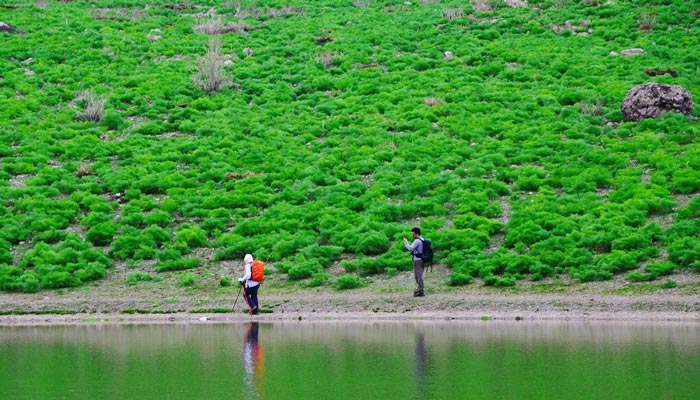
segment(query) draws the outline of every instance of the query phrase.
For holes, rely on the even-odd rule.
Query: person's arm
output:
[[[247,281],[251,279],[252,271],[252,263],[246,263],[244,266],[244,272],[243,281]]]
[[[251,279],[252,269],[252,262],[248,263],[244,263],[244,276],[238,279],[239,282],[241,286],[246,286],[246,283]]]
[[[406,248],[407,249],[412,253],[416,252],[421,243],[422,242],[418,239],[416,239],[412,242],[414,243],[409,244],[408,240],[405,238],[404,239],[404,244]]]

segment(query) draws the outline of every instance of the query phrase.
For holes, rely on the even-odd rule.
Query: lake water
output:
[[[95,325],[35,327],[0,327],[0,399],[92,399],[363,399],[588,399],[700,399],[700,325],[689,323],[576,323],[475,321],[357,322],[277,321],[270,323],[131,325]]]

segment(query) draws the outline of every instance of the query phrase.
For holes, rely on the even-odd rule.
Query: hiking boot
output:
[[[251,312],[251,315],[257,315],[259,314],[259,310],[258,308],[254,308]]]
[[[424,297],[424,292],[422,291],[415,291],[414,293],[414,297]]]

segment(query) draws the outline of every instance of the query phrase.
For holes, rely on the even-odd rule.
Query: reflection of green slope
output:
[[[239,260],[248,251],[295,279],[325,284],[321,272],[339,261],[348,272],[372,274],[410,269],[399,240],[417,224],[434,243],[437,261],[453,269],[453,286],[476,280],[494,286],[514,286],[518,280],[568,275],[581,281],[602,280],[624,273],[632,280],[657,280],[682,268],[698,269],[700,257],[698,125],[677,113],[638,123],[623,123],[619,105],[630,88],[646,80],[681,85],[697,96],[698,9],[690,2],[678,0],[656,5],[624,0],[596,6],[588,2],[531,2],[531,8],[501,5],[486,13],[465,5],[462,18],[450,4],[374,4],[363,8],[332,0],[261,6],[246,18],[247,34],[223,34],[223,51],[232,64],[224,69],[236,85],[208,96],[191,81],[196,57],[203,55],[207,37],[193,30],[211,5],[225,23],[238,23],[226,1],[184,9],[126,1],[114,4],[62,3],[39,8],[30,0],[16,0],[11,8],[0,8],[0,19],[27,34],[2,33],[0,74],[0,290],[25,291],[80,285],[109,273],[115,262],[146,270],[194,269],[222,260]],[[104,118],[98,122],[84,121],[84,92],[105,100]],[[630,57],[609,55],[631,47],[644,47],[645,55]],[[648,68],[678,72],[651,77],[644,72]],[[196,262],[203,248],[209,257]]]
[[[694,399],[700,388],[693,378],[698,370],[700,341],[696,324],[587,322],[577,323],[478,321],[366,322],[289,322],[261,323],[257,344],[265,349],[254,362],[264,362],[264,379],[256,381],[245,368],[248,324],[102,325],[63,327],[0,327],[1,344],[0,382],[7,397],[19,400],[68,396],[73,399],[202,398],[215,399],[248,398],[296,399],[303,398],[355,399],[359,398],[408,399],[412,398],[441,399],[461,398],[478,399],[604,398],[635,399],[658,399],[671,392],[674,399]]]

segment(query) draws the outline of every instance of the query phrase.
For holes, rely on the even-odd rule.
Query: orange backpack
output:
[[[254,281],[261,283],[264,281],[264,264],[262,261],[258,260],[254,260],[252,264],[251,271],[251,279]]]

